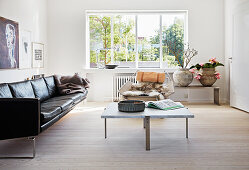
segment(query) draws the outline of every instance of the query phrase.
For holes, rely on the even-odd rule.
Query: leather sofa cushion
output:
[[[86,94],[84,93],[76,93],[72,94],[66,95],[54,97],[54,99],[59,100],[65,100],[72,99],[74,103],[84,98],[85,98]]]
[[[73,100],[71,99],[60,99],[53,97],[55,98],[51,98],[43,102],[42,104],[45,104],[49,106],[61,107],[62,111],[65,111],[66,110],[73,105]]]
[[[50,98],[54,96],[56,96],[57,92],[57,88],[55,83],[54,76],[48,76],[50,77],[45,77],[44,79],[48,89],[48,91]]]
[[[0,84],[0,98],[13,98],[13,97],[9,88],[7,84]]]
[[[47,86],[43,78],[38,79],[32,80],[31,81],[31,82],[34,92],[36,98],[40,99],[41,102],[48,99],[50,97],[49,94]]]
[[[41,124],[44,124],[48,122],[54,118],[62,112],[62,109],[60,107],[56,106],[54,106],[50,103],[41,103]]]
[[[35,95],[30,81],[25,81],[21,82],[13,83],[9,84],[9,87],[12,93],[13,97],[18,98],[35,98]]]

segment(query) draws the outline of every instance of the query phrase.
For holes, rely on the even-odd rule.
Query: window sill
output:
[[[110,69],[106,69],[90,68],[86,68],[82,70],[86,73],[134,73],[139,70],[139,71],[156,72],[165,72],[163,71],[170,73],[172,73],[178,69],[174,68],[175,69],[171,68],[164,69],[158,68],[138,68],[140,69],[134,68],[122,68]]]

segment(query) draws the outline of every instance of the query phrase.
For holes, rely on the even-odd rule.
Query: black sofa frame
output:
[[[0,95],[0,109],[1,117],[0,119],[2,123],[0,123],[0,140],[14,139],[17,138],[26,138],[33,141],[33,155],[30,157],[0,157],[3,158],[34,158],[36,154],[35,145],[35,139],[40,133],[44,131],[51,126],[68,113],[79,103],[86,99],[87,93],[88,92],[86,89],[84,96],[80,98],[71,104],[68,108],[57,115],[47,122],[42,124],[41,123],[41,100],[38,98],[3,98],[2,99]]]

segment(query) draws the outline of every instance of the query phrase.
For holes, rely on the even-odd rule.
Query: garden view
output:
[[[108,64],[112,62],[124,67],[128,67],[132,68],[136,67],[136,15],[114,15],[110,16],[106,15],[90,15],[89,18],[90,46],[90,64],[91,68],[97,67],[97,63]],[[177,66],[177,62],[174,56],[178,55],[181,61],[184,48],[184,15],[162,15],[162,33],[160,33],[160,15],[137,15],[137,39],[138,61],[138,67],[160,67],[160,35],[162,35],[162,48],[163,66],[171,68]]]

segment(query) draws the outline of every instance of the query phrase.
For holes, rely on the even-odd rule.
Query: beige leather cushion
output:
[[[138,72],[137,75],[136,80],[140,82],[148,82],[163,83],[165,80],[165,73],[148,72],[147,72]]]

